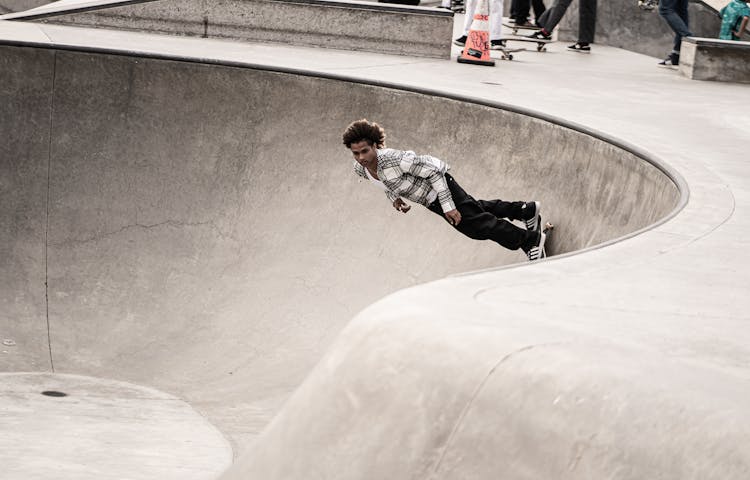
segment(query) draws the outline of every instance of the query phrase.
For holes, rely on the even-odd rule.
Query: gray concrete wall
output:
[[[640,9],[635,0],[598,1],[596,32],[595,42],[617,47],[652,56],[662,58],[671,50],[674,36],[673,32],[658,14],[657,10],[645,11]],[[704,37],[718,37],[720,21],[714,9],[699,1],[693,1],[689,7],[690,25],[694,35]],[[578,32],[578,2],[573,2],[559,26],[559,39],[566,41],[576,41]],[[552,1],[548,0],[546,4],[551,5]]]
[[[635,155],[578,131],[501,109],[422,94],[332,80],[233,67],[137,57],[4,46],[0,47],[2,100],[15,113],[1,121],[3,187],[0,216],[3,220],[2,333],[18,344],[3,360],[2,371],[46,371],[52,356],[56,371],[110,378],[151,386],[185,399],[230,437],[240,452],[271,419],[355,313],[389,292],[463,271],[525,261],[523,254],[461,237],[435,215],[418,206],[406,215],[396,213],[382,193],[353,176],[351,156],[341,144],[341,131],[351,121],[365,116],[386,126],[389,145],[434,154],[452,164],[454,177],[475,197],[542,200],[546,216],[559,227],[549,252],[562,253],[592,246],[648,226],[673,210],[680,196],[674,184],[659,169]],[[49,339],[43,313],[49,308]]]
[[[0,55],[0,103],[3,112],[0,116],[0,271],[2,276],[0,297],[0,339],[24,344],[22,349],[0,348],[14,353],[0,357],[4,369],[43,371],[50,368],[48,348],[45,293],[46,271],[46,219],[51,109],[54,53],[48,51],[29,48],[25,49],[3,49]]]
[[[52,3],[48,0],[0,0],[0,14],[7,13],[19,12],[38,7],[45,4]]]
[[[680,60],[680,72],[691,79],[729,82],[750,83],[750,42],[730,41],[691,37],[684,40]]]
[[[128,29],[171,34],[233,39],[365,51],[423,57],[449,58],[453,21],[453,12],[431,8],[388,5],[375,3],[315,0],[304,1],[284,0],[225,0],[218,2],[210,0],[161,0],[137,5],[114,7],[105,10],[54,17],[48,21],[64,24]]]

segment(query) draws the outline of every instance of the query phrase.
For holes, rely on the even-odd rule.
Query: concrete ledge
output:
[[[449,59],[453,22],[453,12],[433,8],[392,5],[352,1],[303,0],[230,0],[223,2],[211,2],[207,0],[164,0],[160,1],[86,2],[84,7],[72,7],[74,12],[51,8],[41,8],[22,17],[17,14],[5,16],[0,19],[31,20],[46,18],[55,23],[72,25],[111,28],[248,41],[270,42],[412,56]]]
[[[750,83],[750,42],[740,41],[721,40],[713,38],[688,37],[682,41],[679,70],[686,77],[697,80],[705,80],[731,82]]]

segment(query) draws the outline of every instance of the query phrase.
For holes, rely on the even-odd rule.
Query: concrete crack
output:
[[[228,239],[236,242],[237,240],[222,231],[213,221],[191,222],[184,222],[172,220],[167,220],[153,224],[143,224],[139,222],[127,225],[117,230],[96,235],[84,238],[63,240],[65,241],[50,243],[53,246],[63,246],[80,245],[98,242],[119,235],[126,231],[133,229],[139,229],[148,230],[155,229],[166,226],[176,228],[209,226],[218,233],[221,238]]]
[[[429,477],[431,479],[435,478],[451,444],[458,430],[463,423],[468,413],[489,379],[497,369],[512,358],[524,352],[540,347],[560,345],[564,343],[553,343],[530,345],[520,348],[509,353],[502,357],[489,371],[485,377],[481,380],[468,401],[462,410],[443,446],[442,451]]]

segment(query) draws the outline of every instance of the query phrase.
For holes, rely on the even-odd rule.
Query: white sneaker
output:
[[[533,247],[526,252],[529,261],[533,261],[538,260],[545,257],[544,252],[544,246],[546,238],[546,234],[541,230],[539,233],[539,240],[538,244]]]

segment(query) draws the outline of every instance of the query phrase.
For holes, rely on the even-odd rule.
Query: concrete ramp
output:
[[[0,330],[14,344],[4,348],[1,371],[67,374],[114,380],[157,389],[184,400],[228,437],[237,453],[250,446],[356,313],[391,292],[466,271],[523,263],[523,254],[463,238],[433,214],[418,206],[405,216],[394,211],[382,193],[353,176],[351,156],[341,143],[341,131],[350,121],[366,117],[387,127],[389,146],[431,153],[449,162],[458,181],[474,196],[542,201],[547,218],[559,226],[549,251],[561,255],[606,244],[662,221],[686,200],[669,172],[638,151],[584,129],[490,103],[295,72],[196,62],[192,59],[136,56],[119,52],[85,51],[19,43],[0,46],[0,99],[7,113],[0,120],[0,273]],[[417,379],[435,372],[419,364],[384,364],[372,354],[382,336],[358,337],[359,326],[337,342],[356,359],[349,373],[368,390],[378,390],[384,375],[407,370]],[[435,408],[420,413],[425,429],[440,422],[457,397],[465,396],[478,371],[459,365],[439,372],[452,389],[420,392],[438,402]],[[477,348],[452,332],[472,325],[432,327],[427,320],[422,333],[412,333],[411,352],[421,351],[428,340],[452,357]],[[438,299],[406,297],[401,313],[420,312]],[[356,414],[372,408],[368,394],[349,399]],[[321,387],[317,372],[304,392]],[[336,352],[321,369],[345,360]],[[379,418],[397,419],[394,411],[382,410]],[[487,402],[511,401],[490,393]],[[15,430],[6,430],[4,441],[13,442]],[[445,358],[421,356],[421,361],[442,362]]]

